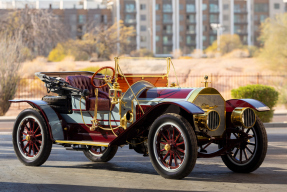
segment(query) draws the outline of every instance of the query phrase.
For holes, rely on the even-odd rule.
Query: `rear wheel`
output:
[[[156,121],[152,125],[150,129],[148,140],[149,156],[150,154],[151,161],[155,169],[159,174],[165,178],[172,179],[181,179],[187,176],[192,170],[196,162],[197,156],[197,142],[195,134],[189,122],[179,115],[170,113],[169,114],[165,114],[156,119]]]
[[[31,109],[26,109],[20,113],[15,122],[13,130],[13,142],[14,150],[19,160],[24,164],[28,166],[39,166],[43,164],[48,158],[50,154],[52,146],[52,142],[49,137],[47,127],[45,122],[43,118],[37,110]]]
[[[252,138],[243,138],[246,140],[243,142],[241,142],[241,144],[233,149],[227,154],[221,157],[226,166],[231,170],[235,172],[242,173],[249,173],[254,171],[259,168],[265,158],[267,151],[267,146],[268,144],[266,131],[264,126],[259,118],[257,116],[257,120],[255,124],[252,128],[246,129],[240,128],[246,133],[250,136],[252,136]],[[230,136],[232,137],[236,138],[245,137],[242,135],[238,134],[234,134]]]
[[[91,161],[94,162],[107,162],[113,158],[117,151],[118,147],[117,146],[109,147],[93,146],[87,149],[88,150],[83,151],[85,156]]]

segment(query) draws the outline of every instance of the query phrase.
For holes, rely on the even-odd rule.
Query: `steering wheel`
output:
[[[97,88],[101,88],[105,86],[107,86],[107,81],[104,85],[98,86],[94,85],[94,81],[93,81],[95,76],[99,73],[99,71],[103,70],[104,69],[109,69],[113,71],[113,74],[111,79],[114,79],[115,73],[115,69],[113,67],[109,67],[108,66],[100,68],[97,72],[94,73],[91,79],[91,83],[93,87]],[[107,79],[105,78],[99,78],[105,80]],[[106,78],[106,75],[105,76]]]

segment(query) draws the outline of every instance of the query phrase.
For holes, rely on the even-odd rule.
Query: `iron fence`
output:
[[[286,79],[287,75],[281,74],[262,74],[259,73],[255,74],[209,74],[208,82],[212,82],[208,85],[217,89],[222,95],[226,99],[232,99],[231,90],[239,87],[244,86],[251,84],[262,84],[271,86],[277,89],[277,90],[285,86],[287,81]],[[41,99],[45,95],[54,95],[51,93],[48,94],[43,82],[36,77],[34,78],[25,78],[21,79],[16,92],[15,99],[30,99],[28,100]],[[205,74],[196,74],[188,75],[178,74],[178,79],[180,87],[201,87],[205,85],[203,83]],[[23,103],[12,104],[11,107],[20,109],[28,107],[30,105]],[[169,75],[169,83],[177,82],[175,75]]]

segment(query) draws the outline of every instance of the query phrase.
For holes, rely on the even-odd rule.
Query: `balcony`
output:
[[[234,9],[234,13],[237,14],[246,14],[247,13],[247,9]]]
[[[172,45],[174,43],[171,41],[163,41],[163,45]]]
[[[136,19],[126,19],[123,21],[127,24],[132,24],[136,23]]]

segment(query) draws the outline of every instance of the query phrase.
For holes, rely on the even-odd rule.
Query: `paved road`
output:
[[[137,191],[195,191],[286,191],[287,183],[287,128],[268,128],[269,145],[268,154],[262,166],[256,171],[250,174],[242,174],[234,173],[225,167],[220,158],[204,159],[198,159],[195,167],[192,173],[186,178],[182,180],[167,180],[158,175],[152,166],[148,157],[144,157],[125,147],[120,149],[114,158],[109,163],[93,163],[88,161],[82,152],[68,151],[59,146],[53,146],[52,152],[47,162],[40,167],[27,167],[23,165],[17,160],[12,147],[11,135],[4,132],[0,135],[0,191],[87,191]]]

